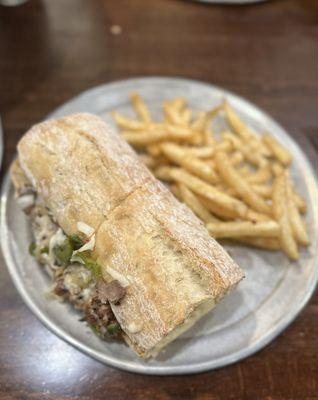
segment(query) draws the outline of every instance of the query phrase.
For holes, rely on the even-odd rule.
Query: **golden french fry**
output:
[[[225,188],[223,187],[219,187],[219,189],[229,195],[237,198],[239,197],[237,192],[236,192],[234,188],[230,187]]]
[[[255,138],[252,138],[248,141],[250,149],[257,152],[262,156],[267,157],[265,158],[271,157],[271,152],[265,144],[255,135]]]
[[[280,224],[280,240],[281,248],[290,259],[295,260],[299,259],[299,254],[296,242],[294,238],[289,218],[289,214],[288,210],[286,206],[287,201],[286,192],[286,186],[284,174],[279,174],[275,179],[273,185],[273,192],[272,196],[273,206],[273,210],[276,221]]]
[[[196,119],[192,122],[191,127],[194,131],[199,132],[204,130],[202,129],[204,129],[207,117],[205,112],[199,112],[197,115]]]
[[[203,132],[203,145],[210,146],[214,146],[216,143],[216,139],[215,141],[214,136],[212,128],[210,127],[210,123],[206,123],[206,125]]]
[[[122,129],[134,131],[141,131],[145,129],[146,127],[145,123],[140,121],[125,117],[115,111],[112,112],[112,117],[113,117],[117,125]]]
[[[223,220],[232,220],[236,218],[237,218],[237,216],[236,212],[231,211],[224,208],[219,205],[212,202],[208,199],[204,198],[203,196],[197,195],[197,196],[199,200],[208,211],[215,216]]]
[[[204,112],[198,113],[197,119],[193,122],[191,126],[193,130],[200,133],[201,140],[200,142],[198,138],[198,144],[206,145],[210,146],[215,144],[216,143],[214,138],[213,135],[211,124],[213,119],[216,115],[221,109],[223,105],[220,105],[208,111]]]
[[[211,235],[215,238],[225,238],[248,237],[277,237],[280,231],[278,223],[275,221],[269,220],[271,221],[259,222],[255,223],[248,221],[244,221],[218,222],[208,223],[206,226]]]
[[[271,210],[269,206],[253,189],[249,184],[233,167],[226,154],[218,151],[215,158],[217,171],[218,171],[222,179],[231,187],[235,189],[238,194],[250,207],[256,211],[266,214],[271,215]]]
[[[213,148],[213,147],[206,146],[196,147],[186,147],[184,146],[183,148],[186,153],[195,157],[202,159],[210,158],[214,155],[215,151]]]
[[[236,169],[239,174],[246,178],[250,176],[251,174],[251,168],[247,165],[243,165],[243,166],[237,169]]]
[[[135,132],[123,131],[122,135],[126,140],[130,144],[137,147],[143,147],[157,142],[164,141],[178,141],[187,140],[191,138],[193,134],[190,130],[184,129],[180,129],[180,127],[172,127],[168,125],[162,129],[161,127],[156,129],[147,131]]]
[[[207,120],[211,121],[219,112],[223,110],[224,106],[223,102],[217,106],[207,111],[206,114]]]
[[[192,111],[191,110],[187,108],[188,109],[186,109],[181,112],[182,124],[186,126],[189,126],[191,119],[192,115]]]
[[[233,146],[234,148],[239,150],[240,148],[243,144],[241,140],[241,139],[231,132],[226,130],[226,131],[221,132],[221,138],[224,140],[226,140],[233,144]]]
[[[291,163],[292,159],[292,157],[290,153],[272,136],[268,134],[265,134],[262,138],[263,142],[268,146],[272,153],[275,157],[282,165],[287,166]]]
[[[210,128],[211,121],[220,110],[223,107],[220,105],[208,111],[204,112],[200,112],[197,114],[197,118],[195,119],[191,125],[192,129],[196,131],[203,132],[206,128]]]
[[[143,153],[139,155],[139,157],[143,163],[144,162],[148,168],[152,169],[156,168],[160,166],[168,166],[170,162],[169,161],[165,156],[161,155],[155,157],[150,154]]]
[[[183,201],[181,195],[179,186],[177,184],[173,184],[169,186],[169,188],[170,190],[179,201]]]
[[[230,125],[235,132],[244,140],[248,140],[252,138],[255,138],[255,134],[249,130],[245,123],[244,123],[238,115],[234,110],[229,104],[229,103],[225,102],[224,105],[225,114]]]
[[[176,164],[183,167],[183,168],[210,183],[214,183],[218,181],[218,178],[213,168],[199,159],[186,152],[183,147],[172,143],[165,143],[161,145],[161,149],[164,155],[170,160]]]
[[[295,198],[293,190],[288,173],[285,173],[286,197],[287,195],[287,205],[289,216],[291,226],[294,237],[298,243],[305,246],[309,246],[309,239],[306,227],[303,221],[300,216],[298,208],[295,202]]]
[[[306,213],[307,209],[307,206],[305,201],[299,194],[294,191],[294,200],[299,210],[302,214]],[[277,177],[278,176],[284,172],[284,168],[278,163],[276,162],[271,165],[273,174]]]
[[[153,168],[157,165],[156,161],[151,155],[147,154],[141,154],[140,153],[139,158],[148,168]]]
[[[161,153],[161,149],[158,143],[153,143],[155,144],[150,144],[146,149],[150,155],[154,157],[158,157],[162,152]]]
[[[133,106],[135,110],[135,111],[141,120],[148,124],[152,121],[150,113],[148,108],[145,103],[142,99],[139,94],[135,93],[132,93],[130,97]]]
[[[246,146],[242,146],[241,149],[240,149],[247,161],[256,167],[261,168],[265,167],[269,164],[268,163],[267,159],[258,152],[253,151],[247,144]]]
[[[294,191],[294,200],[300,212],[301,213],[303,214],[307,212],[307,205],[305,201],[299,194]]]
[[[272,188],[269,186],[254,184],[255,185],[251,185],[251,187],[256,194],[257,192],[257,194],[265,199],[270,199],[272,194]],[[223,191],[231,196],[240,198],[241,197],[237,191],[232,187],[229,187],[225,188],[219,188]]]
[[[183,184],[179,184],[179,190],[182,201],[204,222],[206,223],[211,222],[216,222],[219,220],[213,216],[203,205],[195,194]]]
[[[267,165],[267,161],[259,152],[254,150],[250,148],[249,140],[248,139],[245,143],[239,138],[233,135],[232,133],[226,131],[221,134],[223,139],[229,141],[236,150],[241,152],[243,156],[248,162],[257,167],[263,167]]]
[[[231,211],[234,216],[244,219],[249,217],[248,211],[248,207],[242,202],[224,193],[186,171],[185,171],[180,168],[170,168],[169,175],[170,179],[184,184],[188,187],[194,192],[208,199],[222,208]]]
[[[166,118],[171,124],[182,125],[183,123],[182,117],[177,107],[175,102],[164,102],[163,104],[163,108],[164,114]]]
[[[215,165],[216,165],[214,160],[212,159],[207,159],[209,160],[205,160],[205,163],[209,165],[210,166],[215,170]]]
[[[271,164],[272,171],[275,177],[276,175],[276,177],[283,173],[284,169],[279,163],[275,162]]]
[[[244,159],[244,158],[243,154],[239,151],[235,151],[230,157],[230,160],[233,166],[237,166],[237,165],[242,163]]]
[[[171,101],[172,107],[173,107],[178,111],[180,112],[187,104],[187,102],[185,98],[181,97],[178,97]]]
[[[207,199],[202,196],[198,196],[198,197],[201,202],[212,214],[217,216],[224,220],[232,220],[237,218],[237,214],[235,212],[228,210],[223,207],[216,204]],[[247,220],[254,222],[259,222],[268,221],[270,218],[266,215],[258,213],[250,209],[248,209],[244,219]]]
[[[203,144],[207,146],[213,146],[217,143],[216,142],[214,135],[212,124],[212,122],[210,118],[207,118],[205,122],[205,125],[203,130],[202,133]],[[213,118],[212,119],[213,121]]]
[[[162,124],[158,124],[152,128],[154,129],[152,130],[165,131],[167,135],[171,138],[171,140],[185,143],[190,144],[194,144],[196,145],[201,143],[198,143],[198,138],[200,142],[201,141],[200,134],[196,132],[185,126],[178,125],[166,123]]]
[[[171,172],[172,167],[168,166],[159,166],[161,167],[157,167],[153,172],[156,178],[167,182],[172,182],[174,181],[174,177],[173,179]]]
[[[270,199],[272,195],[272,187],[271,187],[267,185],[253,184],[251,186],[253,189],[255,193],[256,193],[265,199]]]
[[[245,220],[248,220],[254,222],[261,222],[270,220],[270,217],[267,215],[260,213],[257,212],[251,209],[248,209],[247,213],[245,217]]]
[[[233,150],[233,146],[231,142],[227,140],[225,140],[221,142],[217,142],[214,148],[215,148],[216,153],[218,151],[229,152]]]
[[[246,177],[246,181],[251,184],[258,184],[267,182],[272,178],[272,174],[270,166],[265,166],[267,167],[261,168],[254,173]]]
[[[256,247],[261,249],[273,251],[277,251],[280,250],[280,244],[278,238],[271,238],[265,237],[267,238],[259,237],[243,237],[241,238],[235,238],[235,241],[249,246]]]

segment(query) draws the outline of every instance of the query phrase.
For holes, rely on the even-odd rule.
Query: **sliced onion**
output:
[[[93,234],[88,242],[87,242],[80,248],[75,252],[81,252],[86,251],[88,250],[93,251],[95,246],[95,234]]]
[[[51,268],[56,269],[54,263],[55,263],[55,259],[54,250],[53,252],[54,247],[62,244],[65,240],[67,238],[60,227],[58,229],[54,235],[50,238],[49,245],[49,252],[48,256],[50,263]]]
[[[126,277],[125,277],[117,271],[110,267],[107,267],[106,270],[110,276],[119,282],[122,287],[126,287],[129,286],[130,283]]]
[[[85,263],[83,259],[79,256],[76,253],[75,255],[75,250],[73,253],[70,261],[73,263],[79,263],[85,265]]]
[[[35,198],[33,194],[26,194],[17,198],[17,202],[19,206],[22,210],[26,210],[27,209],[35,204]]]
[[[82,247],[75,251],[73,251],[71,260],[73,261],[77,253],[87,251],[93,251],[95,246],[95,234],[93,234],[88,242],[83,245]]]
[[[80,220],[77,224],[77,227],[78,231],[82,233],[88,237],[89,237],[94,234],[95,230],[95,229],[85,223],[81,221]]]

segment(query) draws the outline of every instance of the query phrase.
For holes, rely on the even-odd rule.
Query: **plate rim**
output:
[[[3,158],[4,148],[4,135],[3,124],[3,120],[1,116],[0,117],[0,170],[1,170]]]
[[[23,280],[16,271],[15,264],[9,246],[9,227],[6,222],[6,216],[8,195],[12,184],[9,176],[10,166],[6,173],[1,189],[1,202],[0,215],[1,225],[0,229],[1,245],[2,251],[6,265],[12,280],[18,292],[27,306],[33,313],[48,329],[59,337],[84,353],[103,363],[121,370],[149,375],[183,375],[199,373],[223,367],[237,362],[248,357],[262,349],[283,332],[296,318],[304,308],[314,293],[318,280],[318,268],[316,268],[313,278],[307,291],[300,302],[299,301],[287,315],[280,319],[278,325],[273,326],[260,341],[242,350],[242,349],[213,361],[209,361],[199,364],[179,366],[156,366],[138,364],[134,361],[124,361],[116,360],[116,356],[111,356],[104,354],[102,358],[99,353],[75,338],[65,330],[54,323],[37,306],[29,296],[25,287]],[[150,77],[139,77],[114,81],[93,87],[86,90],[73,97],[48,114],[44,119],[48,119],[69,103],[74,101],[83,96],[91,95],[105,87],[110,88],[119,84],[136,84],[141,81],[178,81],[185,84],[193,84],[214,90],[219,90],[237,100],[246,104],[275,124],[286,134],[297,149],[306,163],[306,168],[310,173],[315,183],[315,187],[316,193],[318,193],[317,176],[307,156],[294,139],[281,125],[264,111],[244,98],[232,92],[212,84],[200,81],[183,78],[171,77],[152,76]]]

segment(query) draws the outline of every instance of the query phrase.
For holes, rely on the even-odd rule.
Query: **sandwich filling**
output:
[[[78,222],[78,233],[69,237],[65,234],[55,221],[51,213],[45,206],[29,182],[25,178],[15,180],[16,194],[18,203],[25,213],[30,217],[34,240],[29,247],[29,252],[45,269],[52,279],[52,294],[61,300],[70,302],[74,307],[83,313],[83,320],[87,322],[93,331],[102,338],[121,337],[121,330],[109,303],[118,304],[125,295],[125,289],[116,279],[107,284],[102,278],[101,268],[92,255],[95,242],[95,230],[82,222]],[[23,173],[20,168],[19,174]]]

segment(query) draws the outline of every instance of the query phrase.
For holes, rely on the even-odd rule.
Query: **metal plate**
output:
[[[1,170],[3,155],[3,146],[4,148],[3,139],[3,129],[1,117],[0,118],[0,168]]]
[[[310,249],[301,252],[300,262],[292,263],[282,254],[258,251],[243,247],[229,247],[230,253],[246,272],[246,279],[209,314],[197,323],[192,329],[176,340],[155,360],[142,361],[123,343],[107,343],[98,339],[83,322],[79,322],[79,315],[65,304],[47,300],[45,294],[49,285],[49,279],[28,253],[27,249],[31,239],[29,223],[14,201],[12,188],[8,176],[4,183],[1,207],[1,239],[3,252],[15,285],[27,304],[43,323],[59,336],[86,353],[101,361],[118,368],[141,373],[162,375],[195,373],[227,365],[246,357],[262,348],[280,333],[297,315],[309,299],[316,285],[318,274],[318,248],[317,244],[318,212],[317,184],[312,170],[305,156],[296,144],[281,127],[262,111],[241,98],[214,86],[192,81],[170,78],[145,78],[117,82],[98,87],[81,94],[53,112],[49,117],[57,117],[76,112],[86,111],[98,114],[109,123],[113,124],[110,112],[116,109],[127,115],[133,115],[128,97],[132,91],[139,91],[150,106],[155,117],[160,115],[160,106],[163,99],[183,96],[189,99],[190,106],[196,109],[206,109],[220,102],[226,96],[243,118],[257,131],[267,130],[273,133],[295,155],[292,173],[296,181],[298,190],[305,196],[309,204],[309,211],[307,216],[312,244]]]

